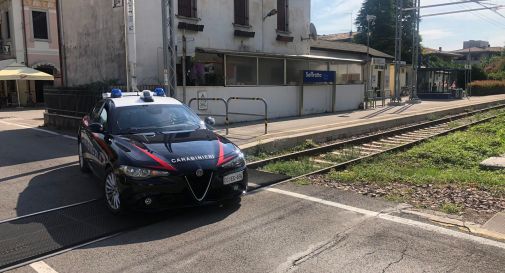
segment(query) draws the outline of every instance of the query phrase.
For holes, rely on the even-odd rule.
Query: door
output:
[[[35,101],[33,102],[39,103],[43,103],[44,101],[44,86],[53,86],[53,81],[35,81]],[[54,69],[51,67],[41,67],[36,69],[40,71],[51,75],[54,75]]]
[[[84,159],[87,161],[92,171],[99,176],[98,165],[100,154],[99,155],[100,148],[98,142],[100,138],[100,134],[91,132],[88,125],[99,122],[100,114],[104,105],[104,101],[100,101],[95,105],[93,109],[89,115],[89,120],[85,123],[82,131],[80,132],[81,134],[82,151]]]

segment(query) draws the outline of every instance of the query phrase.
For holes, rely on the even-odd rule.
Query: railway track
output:
[[[453,132],[464,130],[475,125],[486,122],[498,116],[498,113],[476,120],[469,121],[464,119],[488,112],[505,108],[505,105],[501,104],[487,108],[425,122],[410,126],[365,136],[341,142],[321,146],[274,157],[250,163],[248,166],[251,169],[260,169],[265,166],[275,162],[307,159],[320,168],[318,170],[280,181],[268,186],[269,187],[284,183],[308,176],[327,173],[333,170],[344,170],[349,166],[370,158],[386,153],[403,150],[419,144],[432,138],[449,134]],[[467,121],[463,124],[458,124],[457,121]],[[258,188],[252,192],[262,189]]]
[[[18,217],[11,219],[0,221],[0,244],[2,248],[0,252],[0,272],[12,269],[78,248],[114,237],[129,231],[163,221],[165,217],[123,217],[110,215],[103,204],[103,200],[93,200]],[[250,170],[250,180],[265,181],[252,187],[251,194],[263,188],[269,187],[311,175],[326,173],[333,169],[340,170],[365,159],[385,153],[408,148],[428,139],[468,128],[470,126],[488,121],[497,115],[490,116],[455,127],[452,122],[493,110],[505,108],[505,104],[410,126],[356,138],[351,140],[326,145],[289,154],[278,156],[248,164]],[[294,177],[265,173],[257,170],[266,165],[274,162],[290,160],[297,160],[307,158],[319,166],[319,170]]]

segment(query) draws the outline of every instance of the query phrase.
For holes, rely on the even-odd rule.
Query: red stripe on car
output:
[[[218,139],[219,148],[219,152],[217,166],[220,166],[228,162],[234,158],[234,156],[226,157],[225,159],[224,154],[224,147],[221,141]]]
[[[164,169],[170,171],[176,171],[176,169],[171,165],[165,161],[151,153],[145,149],[142,148],[134,144],[133,145],[141,151],[159,164]]]

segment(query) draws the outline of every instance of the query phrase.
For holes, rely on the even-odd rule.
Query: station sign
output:
[[[315,83],[334,82],[335,80],[335,72],[333,71],[328,71],[308,70],[304,70],[303,73],[303,82],[306,83]]]

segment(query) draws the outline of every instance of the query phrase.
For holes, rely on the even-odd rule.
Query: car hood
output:
[[[225,138],[205,129],[200,129],[193,131],[169,133],[150,133],[130,135],[123,135],[116,138],[116,145],[124,151],[134,166],[153,168],[185,173],[192,172],[198,169],[208,170],[215,169],[236,156],[238,148],[235,145]]]

